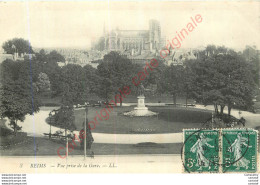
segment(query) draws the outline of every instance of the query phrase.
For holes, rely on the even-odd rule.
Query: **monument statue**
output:
[[[144,96],[144,93],[145,89],[142,83],[141,83],[138,89],[138,96]]]
[[[138,85],[137,94],[138,92],[137,101],[137,107],[133,108],[135,109],[129,112],[125,112],[124,115],[129,116],[151,116],[159,114],[154,112],[153,112],[147,109],[149,108],[145,106],[145,99],[144,95],[145,89],[142,83],[140,83],[139,87]]]

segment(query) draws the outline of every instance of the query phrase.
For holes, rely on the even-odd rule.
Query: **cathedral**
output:
[[[165,45],[165,40],[161,38],[161,29],[159,21],[155,20],[150,20],[149,23],[149,30],[122,30],[116,29],[109,32],[104,32],[103,38],[104,50],[113,51],[130,52],[132,56],[133,55],[139,55],[143,53],[148,51],[153,52],[160,49],[161,47]]]

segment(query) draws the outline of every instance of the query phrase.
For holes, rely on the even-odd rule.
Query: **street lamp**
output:
[[[86,149],[87,141],[86,143],[87,136],[86,138],[87,132],[86,134],[87,130],[87,119],[88,107],[89,106],[85,105],[85,114],[84,127],[84,131],[85,137],[83,137],[84,139],[84,161],[86,158]]]
[[[49,120],[50,130],[49,135],[49,139],[51,139],[51,129],[53,116],[55,114],[52,110],[49,114]]]
[[[49,120],[50,130],[49,135],[49,139],[51,139],[51,119],[52,115],[50,111],[49,116]]]
[[[87,106],[85,109],[85,114],[84,118],[85,116],[84,123],[84,135],[85,137],[83,137],[84,139],[84,161],[86,159],[86,117],[87,115],[86,116],[87,112]]]

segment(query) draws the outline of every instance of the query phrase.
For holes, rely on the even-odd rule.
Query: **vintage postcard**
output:
[[[0,1],[0,165],[1,174],[16,173],[211,173],[259,173],[258,132],[260,128],[260,12],[260,1],[215,1],[184,2],[176,1],[19,1],[14,2]]]

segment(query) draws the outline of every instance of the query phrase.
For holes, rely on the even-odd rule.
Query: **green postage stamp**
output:
[[[257,142],[258,134],[256,130],[242,129],[228,129],[224,130],[223,128],[222,133],[222,164],[223,172],[257,172],[257,146]]]
[[[204,130],[197,130],[192,129],[183,131],[184,139],[184,144],[182,150],[182,159],[185,172],[192,173],[199,173],[206,172],[210,173],[241,172],[249,172],[254,173],[258,171],[257,168],[258,164],[257,162],[258,158],[257,154],[258,138],[258,131],[251,129],[226,129]]]
[[[185,172],[219,172],[219,131],[217,130],[184,130],[184,135],[183,158],[184,168]]]

